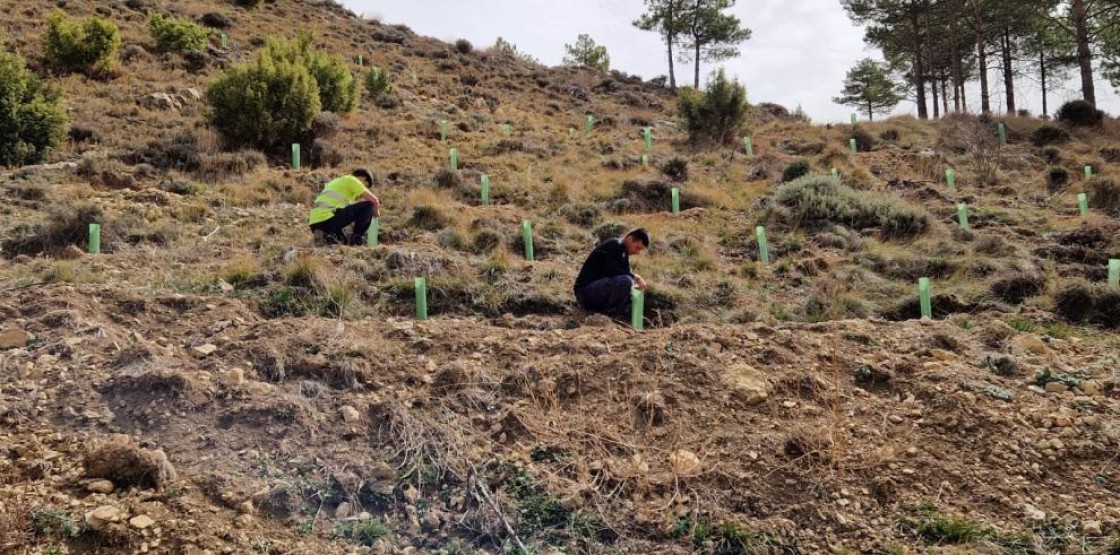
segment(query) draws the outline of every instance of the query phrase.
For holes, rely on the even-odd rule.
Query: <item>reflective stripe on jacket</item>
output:
[[[309,214],[309,224],[312,225],[329,220],[333,215],[335,210],[348,206],[368,191],[363,182],[355,176],[347,175],[336,179],[328,183],[314,201],[314,205]]]

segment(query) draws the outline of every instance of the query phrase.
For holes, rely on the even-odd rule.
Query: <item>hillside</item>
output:
[[[675,120],[676,98],[663,87],[624,74],[542,66],[499,52],[417,36],[406,28],[361,19],[328,1],[275,0],[254,11],[206,0],[102,2],[1,0],[5,43],[42,71],[38,45],[48,11],[60,5],[74,18],[101,13],[122,28],[121,64],[109,78],[57,77],[72,122],[70,141],[44,164],[0,171],[0,543],[5,553],[1008,553],[1114,553],[1120,551],[1119,356],[1120,294],[1106,287],[1109,260],[1120,258],[1120,123],[1058,131],[1054,124],[1025,116],[994,120],[959,114],[933,123],[904,118],[852,125],[814,126],[771,106],[756,107],[752,149],[694,150]],[[348,117],[321,117],[297,171],[287,152],[226,151],[204,122],[206,86],[229,64],[251,59],[269,34],[291,35],[294,27],[314,31],[321,48],[390,71],[397,100],[377,106],[367,98]],[[634,264],[650,283],[644,332],[579,312],[569,291],[580,264],[597,241],[638,225],[650,229],[654,246]],[[313,197],[326,181],[355,167],[372,169],[384,207],[378,247],[315,247],[304,222]],[[223,26],[202,55],[152,54],[146,12],[158,9]],[[414,321],[413,278],[427,277],[431,321]],[[921,320],[916,282],[931,277],[933,320]],[[83,253],[91,220],[102,225],[102,254]],[[535,262],[523,259],[522,220],[533,222]],[[817,177],[782,185],[783,175],[799,160]],[[770,264],[759,261],[757,225],[768,230]],[[480,175],[491,177],[491,207],[480,203]],[[644,127],[653,128],[648,168],[642,165]],[[957,203],[968,205],[970,230],[960,230]],[[681,214],[671,214],[671,187],[681,188]],[[1085,191],[1092,209],[1081,218],[1076,195]],[[459,151],[459,170],[447,170],[449,148]]]

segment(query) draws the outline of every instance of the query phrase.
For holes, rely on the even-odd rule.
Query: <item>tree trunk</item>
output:
[[[942,98],[943,106],[943,114],[947,115],[950,113],[948,101],[948,93],[947,89],[948,85],[948,77],[944,77],[941,81]]]
[[[1096,105],[1095,87],[1093,79],[1092,58],[1089,39],[1089,33],[1085,0],[1072,0],[1072,8],[1071,12],[1074,18],[1077,46],[1077,59],[1081,71],[1083,99],[1095,107]]]
[[[1014,84],[1012,46],[1009,29],[1005,28],[1002,37],[1004,83],[1005,87],[1007,103],[1007,113],[1010,115],[1015,115],[1017,111]]]
[[[870,101],[868,107],[868,109],[869,121],[873,122],[873,105]]]
[[[666,41],[667,45],[669,66],[669,82],[671,90],[676,90],[676,84],[674,62],[673,41],[674,43],[673,37],[667,37]]]
[[[987,54],[983,21],[983,13],[980,8],[978,0],[971,0],[976,26],[976,36],[980,79],[981,85],[981,109],[982,113],[987,114],[991,112],[991,107],[987,69]]]
[[[694,86],[698,91],[700,87],[700,67],[701,59],[700,61],[701,49],[702,45],[698,39],[695,46],[695,57],[694,64],[695,62],[694,74]]]
[[[930,83],[930,88],[932,96],[933,119],[940,119],[940,112],[939,93],[937,80],[935,76]]]
[[[1041,84],[1042,106],[1042,115],[1044,118],[1048,116],[1048,99],[1047,72],[1045,52],[1040,52],[1040,68]]]
[[[963,87],[963,74],[960,47],[960,38],[958,32],[958,19],[956,16],[956,5],[951,5],[949,9],[951,14],[950,29],[951,63],[951,69],[953,84],[953,94],[954,110],[958,112],[962,111],[962,96],[961,91]]]
[[[926,78],[922,55],[923,51],[921,37],[921,29],[918,20],[917,15],[912,13],[910,17],[911,23],[911,31],[913,34],[913,40],[912,51],[914,55],[914,83],[916,87],[917,97],[917,106],[919,119],[928,119],[929,115],[927,102],[926,87]]]

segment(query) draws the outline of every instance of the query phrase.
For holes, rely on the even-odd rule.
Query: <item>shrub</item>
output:
[[[1046,284],[1046,279],[1044,275],[1023,273],[1001,279],[992,284],[991,291],[995,296],[1009,303],[1018,305],[1028,298],[1036,296],[1042,292]]]
[[[1042,153],[1044,158],[1048,164],[1056,164],[1060,163],[1062,153],[1060,149],[1051,146],[1043,149]]]
[[[266,148],[294,142],[310,129],[314,118],[322,108],[319,86],[308,67],[297,61],[274,57],[267,48],[254,62],[233,66],[209,86],[205,96],[211,109],[207,119],[228,144],[235,147],[256,146]]]
[[[182,18],[164,16],[160,13],[154,13],[151,18],[149,24],[150,33],[156,45],[157,50],[163,52],[183,52],[203,49],[209,36],[209,31],[203,27],[189,20]]]
[[[472,251],[477,254],[483,254],[492,252],[502,244],[503,240],[502,236],[496,231],[489,229],[483,229],[474,237],[472,245]]]
[[[1070,135],[1068,131],[1052,125],[1043,125],[1033,132],[1031,138],[1032,143],[1037,147],[1043,147],[1058,144],[1062,144],[1066,142],[1070,139]]]
[[[242,7],[250,9],[254,9],[260,6],[264,3],[264,0],[236,0],[236,4]]]
[[[896,129],[887,129],[880,133],[880,139],[884,141],[893,143],[898,141],[900,138],[900,132]]]
[[[415,206],[409,224],[413,227],[429,231],[437,231],[451,225],[453,220],[437,207],[425,205]]]
[[[1120,211],[1120,185],[1111,179],[1100,177],[1093,177],[1088,184],[1090,206],[1114,216]]]
[[[1071,127],[1096,127],[1102,124],[1104,117],[1103,111],[1097,109],[1091,104],[1083,100],[1076,100],[1064,104],[1055,115],[1057,120],[1061,123]]]
[[[376,100],[384,96],[392,93],[393,87],[391,81],[387,72],[375,66],[371,66],[368,72],[365,74],[364,81],[365,88],[370,97]]]
[[[53,67],[66,71],[82,72],[92,76],[104,75],[111,71],[115,65],[117,52],[121,42],[119,30],[115,24],[102,18],[94,16],[82,22],[71,21],[60,9],[54,9],[48,16],[48,28],[43,39],[43,55]]]
[[[1111,290],[1104,286],[1092,284],[1079,280],[1069,283],[1054,295],[1054,312],[1071,322],[1096,324],[1108,328],[1114,328],[1120,327],[1120,292]]]
[[[852,138],[856,139],[857,152],[867,152],[871,151],[875,144],[874,138],[862,127],[858,126],[854,128],[851,139]]]
[[[626,224],[618,222],[606,222],[595,227],[592,232],[598,242],[606,241],[607,239],[620,237],[629,230]]]
[[[797,222],[815,226],[829,227],[833,224],[840,224],[856,229],[879,227],[884,238],[907,238],[922,234],[929,229],[930,216],[924,211],[898,200],[875,194],[855,191],[828,177],[806,176],[781,186],[777,193],[777,202],[791,209],[791,216]]]
[[[783,169],[782,182],[785,183],[793,181],[809,174],[811,168],[809,162],[806,160],[798,160],[788,165]]]
[[[736,142],[746,124],[749,109],[745,88],[736,80],[728,80],[724,71],[720,69],[708,85],[706,91],[702,92],[687,88],[682,90],[678,102],[678,113],[683,120],[689,133],[690,139],[694,144],[706,143],[720,145]]]
[[[465,39],[458,39],[455,43],[455,47],[458,52],[462,54],[468,54],[472,52],[474,48],[472,43]]]
[[[205,26],[217,29],[226,29],[232,26],[232,24],[228,18],[220,13],[213,12],[209,12],[202,15],[199,20]]]
[[[1049,192],[1056,193],[1064,190],[1070,181],[1070,172],[1062,166],[1051,166],[1047,171],[1047,187]]]
[[[327,54],[315,48],[313,43],[314,37],[309,33],[304,33],[292,40],[270,38],[266,43],[265,49],[260,55],[305,66],[318,85],[320,102],[322,110],[342,114],[355,111],[358,101],[358,84],[340,56]]]
[[[675,156],[663,164],[661,169],[661,173],[675,182],[682,183],[688,180],[688,160],[679,156]]]
[[[17,166],[38,163],[66,137],[67,114],[59,105],[57,92],[45,88],[36,75],[27,68],[23,59],[16,54],[0,53],[0,166]]]

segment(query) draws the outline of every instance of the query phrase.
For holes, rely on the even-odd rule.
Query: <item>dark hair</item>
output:
[[[640,241],[647,249],[650,245],[650,236],[648,232],[645,228],[636,228],[628,233],[625,237],[631,237],[634,239]]]
[[[351,175],[358,178],[363,179],[371,186],[374,184],[374,180],[373,176],[369,170],[364,168],[360,168],[354,170]]]

